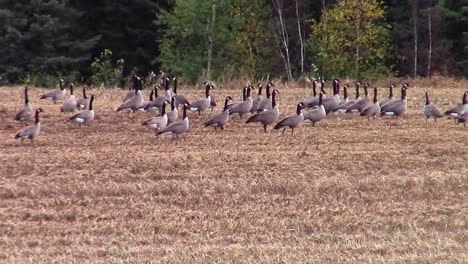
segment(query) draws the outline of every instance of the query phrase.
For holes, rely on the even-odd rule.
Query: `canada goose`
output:
[[[338,107],[340,102],[339,91],[339,80],[335,79],[333,82],[332,86],[333,88],[333,96],[328,97],[323,99],[322,102],[326,112],[327,112],[327,114],[334,112]]]
[[[179,107],[179,105],[190,104],[190,102],[182,95],[177,94],[177,88],[178,84],[177,79],[176,77],[173,77],[173,82],[174,84],[173,89],[173,93],[176,100],[175,103],[176,103],[176,107]]]
[[[259,104],[264,98],[262,94],[262,85],[260,82],[257,86],[258,88],[258,92],[257,96],[253,102],[252,107],[250,111],[251,113],[255,113],[258,109]]]
[[[265,133],[267,132],[267,126],[272,124],[276,122],[278,120],[279,116],[279,110],[278,106],[276,102],[276,94],[280,92],[277,89],[273,90],[271,101],[272,99],[272,104],[271,109],[260,112],[250,117],[246,122],[247,123],[259,122],[263,125]]]
[[[129,109],[135,112],[143,102],[143,96],[140,90],[142,90],[141,78],[135,75],[133,84],[134,86],[134,91],[135,95],[120,105],[117,111],[120,111],[125,109]]]
[[[156,116],[142,123],[142,125],[147,126],[150,128],[152,128],[156,135],[158,131],[166,127],[168,122],[168,118],[166,112],[166,102],[168,102],[169,101],[164,101],[163,104],[161,111],[161,115]]]
[[[307,107],[308,105],[312,105],[316,102],[318,101],[317,91],[316,90],[316,86],[318,82],[319,81],[315,80],[313,81],[312,82],[312,96],[311,96],[307,98],[302,101],[303,105]]]
[[[82,89],[83,94],[83,98],[79,99],[77,105],[78,105],[78,109],[81,110],[86,110],[88,108],[89,100],[87,97],[86,93],[86,89],[84,86]]]
[[[91,96],[89,104],[89,110],[85,110],[69,118],[67,122],[71,121],[76,122],[79,124],[79,128],[81,128],[82,124],[85,125],[87,125],[94,120],[95,114],[93,107],[93,102],[96,96],[92,95]]]
[[[306,108],[316,108],[318,105],[318,97],[315,97],[315,99],[311,98],[309,98],[310,100],[304,104]],[[323,103],[324,103],[326,99],[325,94],[326,96],[325,86],[326,80],[322,80],[320,83],[320,92],[322,93],[322,97]],[[335,90],[335,80],[334,80],[332,88],[333,88],[333,93]],[[329,100],[328,98],[327,100]]]
[[[235,106],[242,102],[246,99],[247,89],[247,88],[245,85],[242,90],[242,94],[241,101],[229,103],[227,106],[227,109],[231,109]]]
[[[323,105],[323,92],[320,92],[319,95],[318,107],[311,110],[308,113],[304,114],[304,121],[307,122],[312,122],[312,125],[315,126],[315,122],[316,123],[323,119],[327,117],[325,109]]]
[[[189,105],[189,109],[193,112],[198,112],[199,115],[204,111],[210,106],[211,99],[210,94],[210,90],[214,89],[214,88],[209,82],[205,82],[205,98],[202,99],[197,101],[193,102]]]
[[[143,101],[143,103],[138,107],[137,111],[140,112],[145,112],[155,111],[155,108],[147,108],[147,107],[150,103],[154,101],[154,94],[156,89],[152,89],[154,90],[151,90],[148,101]]]
[[[394,84],[391,84],[389,88],[389,94],[388,98],[384,99],[379,102],[380,107],[382,107],[389,103],[390,101],[394,100],[393,97],[393,90],[395,86]]]
[[[32,106],[29,100],[28,95],[28,87],[26,86],[24,90],[24,97],[25,103],[23,107],[16,113],[15,120],[18,121],[22,122],[26,122],[32,119],[33,117],[33,113]]]
[[[174,123],[166,127],[159,131],[157,135],[172,135],[178,138],[179,135],[185,133],[189,128],[189,120],[187,116],[187,110],[188,106],[186,103],[183,108],[183,120]]]
[[[57,101],[62,99],[66,94],[66,90],[64,86],[64,80],[62,79],[60,79],[58,88],[54,90],[44,94],[39,97],[41,99],[47,99],[52,100],[55,105]]]
[[[342,113],[346,112],[347,108],[354,104],[355,100],[349,100],[348,94],[347,90],[349,86],[350,85],[346,84],[343,87],[343,92],[344,100],[340,102],[336,110],[337,112]]]
[[[464,125],[464,127],[466,127],[466,123],[468,120],[468,110],[466,110],[459,116],[458,120],[458,124],[459,124],[463,123]]]
[[[272,107],[271,88],[272,87],[274,87],[273,83],[269,82],[268,82],[266,86],[266,98],[265,98],[260,102],[259,103],[258,107],[257,112],[261,112],[266,110],[270,110]]]
[[[178,117],[178,110],[176,106],[175,105],[175,97],[172,97],[171,100],[171,111],[167,112],[166,114],[168,119],[167,124],[168,125],[173,123],[176,122],[176,121]]]
[[[210,126],[215,128],[215,131],[219,126],[223,131],[225,126],[229,120],[229,114],[230,116],[228,105],[229,100],[232,100],[231,96],[227,96],[225,100],[224,108],[222,112],[213,115],[203,124],[205,128],[206,127]]]
[[[348,108],[346,112],[346,113],[350,113],[354,111],[357,111],[361,113],[368,105],[370,103],[369,100],[368,89],[369,85],[367,82],[364,86],[365,97],[361,99],[355,101],[355,103],[349,107]],[[359,89],[357,84],[357,90]]]
[[[284,118],[274,126],[274,129],[278,129],[283,128],[282,135],[285,131],[288,126],[291,130],[291,134],[294,134],[294,128],[296,128],[300,126],[304,120],[304,116],[302,112],[300,111],[305,108],[304,107],[303,103],[300,102],[297,106],[296,113],[295,115],[292,115]]]
[[[435,122],[437,121],[437,117],[438,118],[444,117],[443,116],[439,110],[438,111],[437,107],[432,104],[431,103],[429,97],[429,93],[430,92],[426,91],[425,96],[426,96],[426,100],[425,104],[423,108],[423,112],[426,117],[426,122],[427,122],[429,118],[434,118]]]
[[[391,101],[383,107],[381,107],[381,116],[388,115],[395,116],[395,119],[396,118],[405,113],[407,109],[407,94],[406,90],[408,85],[406,83],[402,85],[401,94],[401,99]]]
[[[251,97],[251,91],[253,88],[254,87],[250,86],[246,88],[246,95],[243,101],[239,103],[230,109],[229,110],[229,115],[236,114],[238,114],[239,115],[241,120],[242,120],[243,115],[250,112],[251,109],[253,104],[253,100]]]
[[[461,114],[462,116],[463,112],[468,110],[468,91],[465,91],[463,95],[462,102],[462,104],[456,106],[449,110],[445,112],[445,116],[446,115],[453,118],[458,118]]]
[[[374,87],[374,94],[373,103],[368,105],[361,113],[360,116],[365,116],[369,118],[372,117],[375,119],[376,115],[378,115],[380,112],[380,105],[378,101],[378,91],[377,87]]]
[[[77,111],[77,106],[78,106],[74,93],[74,84],[72,83],[70,83],[70,95],[68,99],[64,101],[64,102],[61,108],[60,109],[61,112],[75,112],[76,109]]]
[[[27,126],[18,131],[15,135],[15,139],[21,139],[21,143],[22,142],[26,139],[30,139],[32,144],[34,143],[34,139],[39,135],[41,127],[39,117],[39,113],[43,112],[42,108],[37,108],[35,112],[35,124],[33,125]]]
[[[217,105],[216,100],[216,98],[214,96],[211,96],[210,106],[211,110],[212,112],[213,110]]]

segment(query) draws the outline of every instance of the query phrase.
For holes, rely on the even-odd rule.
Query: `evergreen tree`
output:
[[[82,13],[67,6],[64,0],[0,0],[0,48],[0,72],[10,81],[16,81],[28,73],[47,74],[51,75],[60,74],[67,74],[78,69],[81,63],[88,61],[91,57],[91,51],[100,37],[81,38],[77,36],[73,26]]]

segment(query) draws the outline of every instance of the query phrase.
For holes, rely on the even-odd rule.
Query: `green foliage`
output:
[[[122,59],[117,60],[115,63],[112,60],[112,51],[106,48],[91,64],[91,69],[92,75],[90,79],[90,82],[95,85],[114,86],[118,86],[123,80],[123,74],[124,60]]]
[[[322,15],[320,23],[311,23],[312,31],[309,46],[312,46],[316,56],[316,63],[320,66],[322,74],[326,77],[353,77],[357,79],[386,77],[392,74],[391,66],[389,62],[390,54],[389,27],[384,21],[384,10],[380,2],[373,0],[343,0]]]

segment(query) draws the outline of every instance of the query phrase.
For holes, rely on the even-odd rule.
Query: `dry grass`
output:
[[[416,263],[468,263],[468,129],[447,120],[426,123],[421,114],[424,89],[430,89],[435,104],[444,110],[457,103],[468,86],[467,81],[451,82],[451,86],[420,80],[409,91],[409,112],[402,121],[380,120],[369,122],[356,116],[334,116],[314,127],[303,125],[295,136],[281,135],[276,131],[264,135],[260,126],[243,124],[235,116],[225,132],[203,129],[199,123],[207,117],[190,115],[192,128],[183,141],[174,141],[169,138],[157,138],[138,123],[149,116],[141,113],[134,118],[115,111],[124,92],[120,90],[95,91],[97,118],[91,126],[80,129],[64,122],[66,115],[58,112],[58,105],[36,99],[43,89],[31,89],[34,106],[45,110],[42,120],[43,130],[35,147],[14,140],[13,135],[21,126],[11,120],[22,101],[22,90],[17,87],[0,88],[0,252],[0,263],[66,263],[75,262],[110,263],[133,262],[160,263]],[[297,101],[311,92],[297,87],[278,87],[282,93],[279,98],[281,112],[293,114]],[[195,99],[203,93],[182,87],[180,91]],[[233,91],[215,90],[218,100],[224,95]]]

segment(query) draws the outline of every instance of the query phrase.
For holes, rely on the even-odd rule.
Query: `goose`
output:
[[[355,100],[349,100],[348,94],[347,90],[349,86],[350,85],[346,84],[343,87],[343,92],[344,100],[340,102],[336,110],[338,113],[342,113],[346,112],[347,108],[354,104]]]
[[[304,121],[307,122],[312,122],[312,126],[315,126],[315,122],[316,123],[323,119],[327,117],[325,109],[323,105],[323,92],[320,92],[319,95],[318,107],[311,110],[308,113],[304,114]]]
[[[229,103],[227,107],[229,110],[233,108],[235,106],[242,102],[246,99],[247,88],[245,85],[242,90],[242,94],[241,101]]]
[[[431,103],[429,97],[429,93],[427,90],[425,93],[426,100],[425,104],[423,108],[423,112],[426,117],[426,122],[427,122],[429,118],[434,118],[435,122],[437,121],[437,117],[438,118],[444,117],[443,116],[439,110],[438,111],[437,107],[432,104]]]
[[[44,112],[41,108],[37,108],[35,112],[35,124],[33,125],[27,126],[18,131],[15,135],[15,139],[21,139],[22,144],[23,143],[25,139],[30,139],[32,144],[34,143],[34,139],[39,135],[41,127],[39,117],[39,113]]]
[[[349,107],[348,108],[346,112],[346,113],[350,113],[354,111],[357,111],[361,113],[368,105],[370,103],[369,100],[368,89],[369,85],[367,82],[364,86],[365,97],[361,99],[355,101],[355,103]],[[358,92],[358,84],[356,88]]]
[[[171,100],[171,111],[170,111],[166,113],[168,120],[167,125],[171,124],[175,122],[177,122],[176,121],[178,117],[178,110],[176,106],[175,105],[175,97],[172,97]]]
[[[122,102],[124,103],[126,102],[135,96],[135,87],[139,85],[138,82],[137,78],[134,77],[132,81],[132,85],[130,88],[129,86],[129,90],[126,94]]]
[[[462,102],[462,104],[455,106],[451,109],[445,112],[445,116],[446,115],[452,118],[458,118],[461,114],[462,116],[463,112],[468,110],[468,91],[465,91],[463,95]]]
[[[167,126],[159,131],[156,135],[172,135],[178,138],[180,134],[182,134],[188,131],[189,127],[189,120],[187,116],[187,108],[189,107],[186,103],[183,108],[183,120],[170,124],[172,125]]]
[[[319,81],[316,80],[312,81],[312,92],[313,92],[312,96],[311,96],[307,98],[302,101],[303,105],[306,106],[314,104],[318,99],[317,95],[316,86],[318,82]]]
[[[300,126],[304,120],[304,114],[300,111],[305,108],[304,104],[301,102],[297,105],[296,114],[284,118],[274,126],[274,129],[278,129],[283,128],[282,135],[285,131],[288,126],[291,130],[291,135],[294,134],[294,128],[296,128]]]
[[[260,103],[264,98],[262,94],[262,85],[261,83],[257,84],[258,90],[258,92],[257,96],[253,102],[252,107],[250,111],[252,113],[253,113],[257,112],[258,108],[258,107]]]
[[[211,110],[212,112],[213,110],[217,105],[216,100],[216,98],[214,96],[211,96],[210,106]]]
[[[77,103],[79,111],[80,110],[86,110],[88,108],[89,100],[87,97],[86,92],[86,88],[84,87],[82,88],[83,98],[77,101],[79,102]]]
[[[389,94],[388,98],[384,99],[379,102],[380,106],[382,107],[389,103],[390,101],[394,100],[393,97],[393,90],[395,87],[394,83],[393,85],[392,83],[389,88]]]
[[[381,116],[387,115],[394,116],[397,118],[401,115],[405,113],[407,109],[407,91],[406,93],[407,87],[408,87],[406,83],[402,85],[401,94],[401,99],[394,100],[390,102],[383,107],[381,107]]]
[[[223,131],[225,126],[229,120],[229,116],[230,114],[228,106],[228,101],[232,100],[231,96],[227,96],[225,100],[224,108],[222,112],[212,115],[202,126],[206,127],[210,126],[215,128],[215,131],[219,126]]]
[[[150,103],[154,101],[154,94],[156,89],[152,89],[154,90],[151,90],[148,101],[143,101],[143,103],[138,107],[137,111],[140,112],[150,112],[155,111],[155,108],[147,108],[147,107]]]
[[[253,88],[254,87],[250,86],[246,88],[246,95],[243,101],[234,106],[230,109],[229,110],[229,115],[236,114],[238,114],[239,115],[241,120],[242,120],[244,114],[245,114],[249,113],[251,109],[253,104],[253,100],[251,97],[251,91]]]
[[[87,125],[94,120],[95,114],[93,107],[93,102],[95,98],[95,95],[91,95],[90,101],[89,104],[89,110],[85,110],[69,118],[67,122],[71,121],[76,122],[79,124],[79,128],[81,128],[82,125]]]
[[[154,131],[157,136],[157,132],[162,129],[166,127],[168,122],[168,117],[166,113],[166,102],[168,102],[169,101],[164,101],[163,104],[161,112],[161,115],[156,116],[142,123],[142,125],[146,126],[154,130]]]
[[[189,105],[190,103],[187,98],[182,95],[177,94],[177,88],[178,84],[177,79],[176,77],[173,77],[173,84],[174,82],[173,91],[173,96],[175,97],[176,101],[175,101],[177,109],[180,105],[188,104]]]
[[[339,91],[339,80],[335,79],[333,82],[332,87],[333,85],[333,96],[325,98],[322,101],[324,107],[327,114],[334,112],[338,107],[340,102]]]
[[[134,86],[134,91],[135,95],[120,105],[117,111],[120,111],[125,109],[129,109],[135,112],[143,102],[143,96],[140,90],[142,90],[141,79],[141,78],[135,75],[133,84]]]
[[[368,105],[361,113],[360,116],[364,116],[369,118],[372,117],[375,119],[376,115],[378,115],[380,112],[380,105],[378,101],[378,91],[377,87],[374,87],[374,94],[373,103]]]
[[[77,101],[74,95],[74,84],[72,83],[70,83],[70,95],[68,99],[64,101],[62,106],[60,109],[61,112],[74,112],[76,111],[78,106]]]
[[[310,109],[311,108],[316,108],[318,105],[318,97],[314,98],[316,99],[310,98],[310,101],[305,103],[305,107]],[[323,95],[322,100],[323,100],[327,99],[323,96],[326,95],[325,86],[326,80],[323,80],[319,83],[321,84],[320,89],[320,91]],[[335,89],[335,83],[334,81],[333,88],[333,92]]]
[[[464,113],[460,115],[458,119],[458,124],[459,124],[463,123],[464,125],[464,127],[466,127],[466,123],[468,120],[468,110],[466,110],[463,112]]]
[[[279,110],[278,106],[276,102],[276,94],[280,92],[277,89],[273,90],[271,101],[272,99],[272,104],[271,109],[260,112],[250,117],[246,122],[247,123],[260,122],[263,126],[265,133],[267,132],[267,126],[272,124],[276,122],[278,120],[279,116]]]
[[[51,100],[56,104],[58,100],[61,100],[66,94],[66,90],[64,86],[64,80],[62,79],[60,79],[58,88],[54,90],[44,94],[39,97],[41,99],[46,99]]]
[[[199,100],[191,103],[189,106],[189,109],[193,112],[198,112],[199,115],[204,111],[210,106],[211,99],[210,94],[210,90],[214,89],[214,88],[209,82],[205,82],[205,98]]]
[[[271,87],[275,87],[274,86],[270,81],[266,86],[266,98],[265,98],[261,101],[260,101],[258,106],[257,113],[260,112],[267,110],[270,110],[272,107],[271,88]]]
[[[29,100],[28,95],[28,87],[26,86],[24,90],[24,97],[25,103],[23,107],[16,113],[15,120],[18,121],[22,122],[26,122],[32,119],[33,117],[33,111],[32,106]]]

